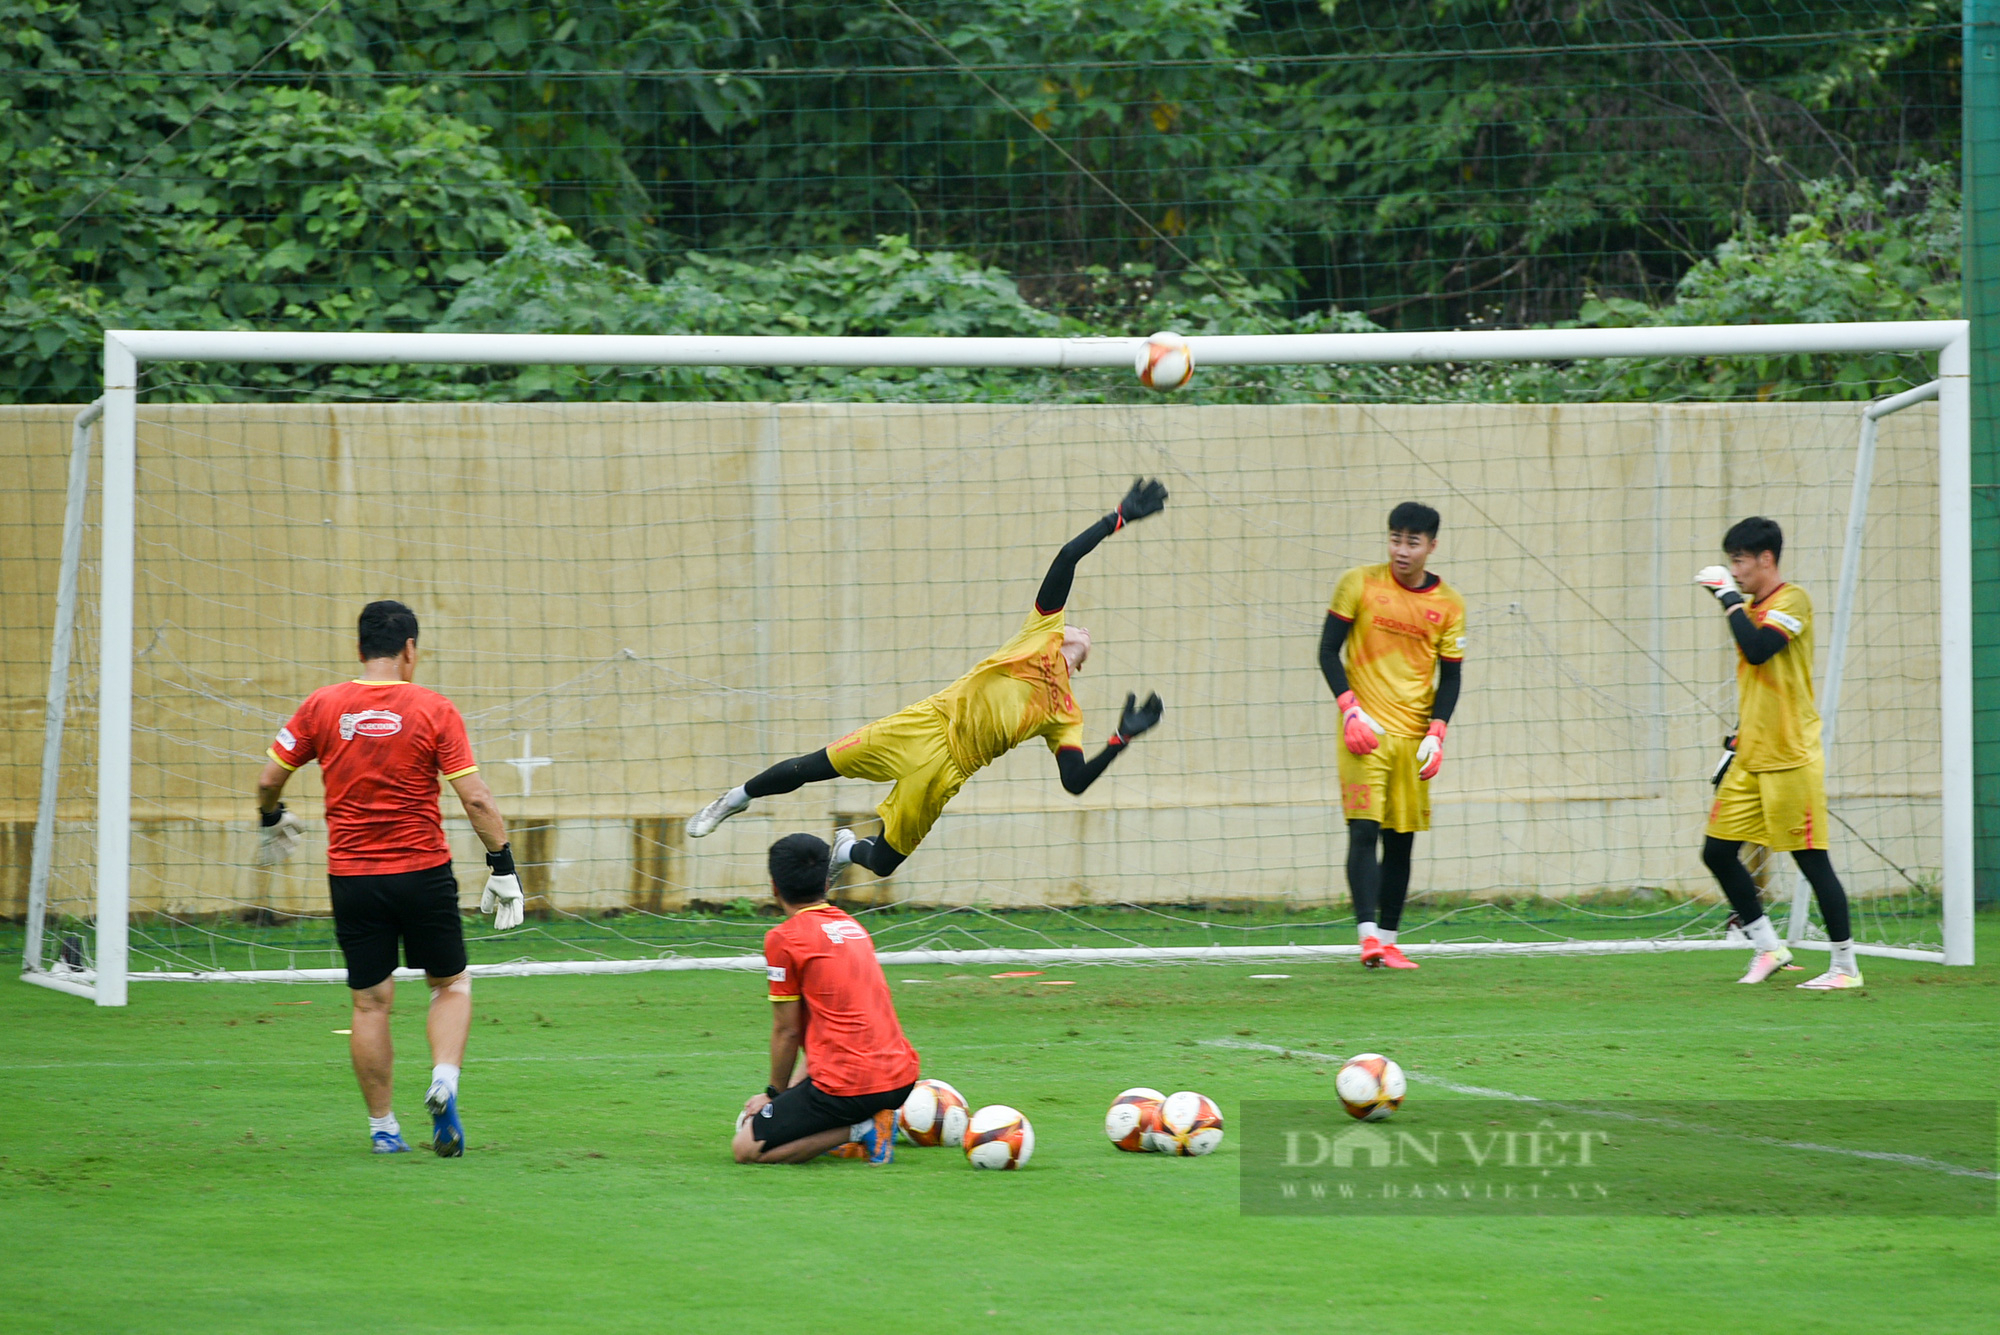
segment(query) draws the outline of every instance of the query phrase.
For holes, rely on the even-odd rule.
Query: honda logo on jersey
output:
[[[388,737],[401,733],[403,722],[401,716],[391,711],[375,710],[365,710],[357,713],[341,715],[339,721],[339,735],[344,740],[350,740],[357,735],[368,737]]]
[[[857,923],[834,920],[821,923],[823,930],[833,944],[841,944],[847,941],[867,940],[867,932]]]

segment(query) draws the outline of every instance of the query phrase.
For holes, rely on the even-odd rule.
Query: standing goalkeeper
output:
[[[1702,855],[1756,949],[1750,966],[1739,983],[1759,984],[1790,964],[1791,953],[1779,939],[1737,850],[1746,841],[1789,853],[1812,886],[1832,948],[1828,971],[1797,986],[1812,991],[1861,988],[1863,981],[1855,959],[1848,900],[1827,852],[1828,818],[1821,733],[1813,686],[1813,604],[1803,589],[1784,580],[1779,564],[1784,540],[1780,526],[1770,518],[1751,517],[1731,527],[1722,544],[1731,564],[1703,568],[1694,580],[1721,604],[1738,654],[1739,727],[1716,773],[1716,791]]]
[[[1338,769],[1348,833],[1347,874],[1365,967],[1418,968],[1399,950],[1397,934],[1409,883],[1415,835],[1430,828],[1429,782],[1441,771],[1446,726],[1460,692],[1464,603],[1426,564],[1437,545],[1440,515],[1429,506],[1407,501],[1395,507],[1388,520],[1388,562],[1347,570],[1337,586],[1323,630],[1318,661],[1343,717]]]
[[[701,839],[756,799],[793,792],[806,784],[845,777],[895,784],[879,807],[884,833],[862,840],[846,829],[835,831],[827,883],[852,861],[885,878],[911,855],[950,801],[971,775],[1031,738],[1044,737],[1055,755],[1064,790],[1080,796],[1132,740],[1159,723],[1164,705],[1155,693],[1141,707],[1129,693],[1117,731],[1097,757],[1084,758],[1081,714],[1071,691],[1071,677],[1081,671],[1093,643],[1087,629],[1065,625],[1064,611],[1078,562],[1114,532],[1162,510],[1169,492],[1157,479],[1137,480],[1118,506],[1063,546],[1047,570],[1030,613],[1013,638],[949,686],[926,699],[848,734],[828,747],[780,762],[717,798],[688,821],[688,836]]]

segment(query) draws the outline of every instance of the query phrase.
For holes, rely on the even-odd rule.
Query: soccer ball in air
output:
[[[1150,1142],[1151,1134],[1160,1131],[1160,1110],[1166,1096],[1157,1090],[1146,1087],[1135,1087],[1119,1094],[1107,1112],[1105,1126],[1107,1136],[1118,1150],[1130,1152],[1152,1152],[1156,1147]]]
[[[1224,1136],[1223,1118],[1218,1107],[1207,1096],[1191,1091],[1181,1091],[1168,1096],[1160,1107],[1159,1130],[1152,1135],[1153,1147],[1160,1152],[1177,1156],[1194,1157],[1208,1154],[1218,1147]]]
[[[1399,1108],[1406,1092],[1406,1078],[1397,1063],[1379,1054],[1365,1053],[1350,1058],[1335,1076],[1336,1092],[1345,1110],[1354,1118],[1365,1121],[1378,1121],[1388,1118]]]
[[[1194,368],[1192,351],[1185,337],[1177,333],[1163,331],[1150,336],[1139,348],[1135,358],[1135,370],[1141,383],[1147,388],[1164,393],[1179,389],[1190,381]]]
[[[1011,1170],[1024,1167],[1032,1156],[1035,1139],[1031,1124],[1019,1110],[1003,1105],[990,1105],[976,1111],[970,1119],[963,1136],[964,1149],[971,1166],[977,1169]]]
[[[901,1110],[900,1123],[907,1140],[917,1146],[960,1146],[964,1139],[970,1107],[959,1091],[943,1080],[923,1079],[917,1081]]]

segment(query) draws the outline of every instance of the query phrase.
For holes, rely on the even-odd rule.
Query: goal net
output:
[[[1316,660],[1329,597],[1343,570],[1382,561],[1390,507],[1421,499],[1444,516],[1433,566],[1467,604],[1465,683],[1416,858],[1401,940],[1414,951],[1722,948],[1728,911],[1699,859],[1714,764],[1735,721],[1735,650],[1711,599],[1689,582],[1735,519],[1764,513],[1784,525],[1784,574],[1813,596],[1821,710],[1829,717],[1830,842],[1864,948],[1970,962],[1968,867],[1946,777],[1970,762],[1949,713],[1963,649],[1943,633],[1963,589],[1965,528],[1949,506],[1963,381],[1949,324],[1523,334],[1195,339],[1196,382],[1171,399],[1136,388],[1130,340],[747,340],[113,334],[100,442],[76,454],[46,774],[17,759],[16,794],[42,786],[26,943],[28,977],[119,1003],[125,978],[337,978],[318,772],[309,765],[285,795],[309,837],[286,864],[258,867],[253,793],[266,745],[306,693],[354,675],[354,615],[375,597],[406,601],[422,619],[420,681],[454,700],[510,828],[530,920],[504,935],[477,914],[483,851],[448,791],[443,801],[475,967],[496,972],[752,966],[769,922],[765,848],[791,830],[868,829],[883,787],[844,779],[762,802],[697,843],[684,825],[716,793],[939,689],[1014,633],[1054,552],[1144,473],[1172,489],[1166,512],[1109,540],[1081,566],[1068,614],[1096,637],[1077,695],[1093,753],[1129,691],[1161,693],[1166,719],[1075,799],[1038,741],[976,775],[893,877],[849,870],[838,890],[891,960],[1140,962],[1353,954],[1334,706]],[[256,360],[426,363],[438,395],[476,392],[490,362],[579,362],[659,393],[661,365],[789,368],[830,359],[905,368],[874,373],[769,370],[767,401],[420,401],[341,396],[268,403],[227,378]],[[1589,385],[1689,384],[1701,348],[1794,357],[1866,347],[1945,354],[1945,378],[1863,423],[1862,404],[1791,394],[1592,400]],[[1811,943],[1790,859],[1745,848],[1777,922]],[[1528,359],[1560,401],[1497,402]],[[1583,359],[1615,352],[1672,371],[1650,379]],[[38,541],[59,543],[57,491],[46,488]]]

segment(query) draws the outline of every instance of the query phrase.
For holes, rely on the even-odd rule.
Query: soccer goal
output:
[[[937,690],[1012,634],[1054,549],[1144,473],[1173,489],[1168,510],[1088,559],[1069,608],[1098,646],[1076,689],[1093,747],[1129,691],[1161,693],[1167,716],[1080,800],[1064,794],[1040,745],[1022,748],[968,782],[916,855],[886,881],[850,870],[837,894],[870,922],[885,961],[1137,963],[1353,956],[1335,754],[1339,719],[1315,660],[1329,596],[1343,569],[1382,560],[1388,509],[1419,498],[1444,514],[1435,568],[1467,602],[1465,687],[1416,857],[1405,947],[1440,953],[1734,948],[1699,852],[1721,740],[1735,725],[1734,649],[1710,598],[1689,584],[1735,518],[1765,513],[1785,527],[1784,571],[1814,597],[1836,865],[1852,894],[1863,952],[1972,963],[1967,326],[1957,323],[1195,337],[1193,384],[1162,398],[1134,383],[1135,339],[740,338],[113,331],[106,337],[104,399],[77,418],[66,483],[43,483],[39,540],[61,563],[41,760],[20,756],[13,790],[36,801],[23,962],[29,981],[122,1005],[129,979],[337,979],[316,771],[302,771],[286,796],[310,837],[287,864],[255,866],[254,781],[266,745],[303,695],[352,674],[354,614],[370,598],[399,597],[422,618],[420,680],[455,700],[511,829],[531,914],[514,933],[467,921],[476,972],[756,968],[767,844],[781,832],[866,826],[883,789],[844,779],[763,803],[696,844],[684,821],[717,791]],[[1843,354],[1903,354],[1912,390],[1865,405],[1797,390]],[[591,398],[492,402],[502,367],[581,367]],[[1788,858],[1752,866],[1793,942],[1813,944]],[[280,362],[329,368],[311,401],[270,402],[254,368]],[[447,793],[444,808],[469,908],[484,877],[476,842]],[[1689,392],[1730,358],[1792,388]]]

